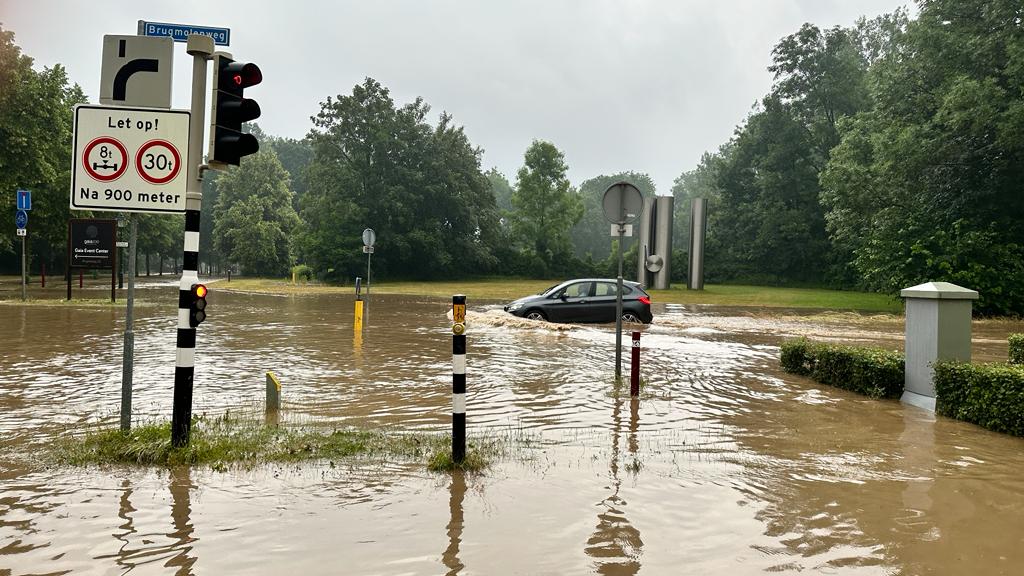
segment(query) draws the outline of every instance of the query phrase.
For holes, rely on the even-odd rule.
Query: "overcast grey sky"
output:
[[[259,124],[270,134],[299,138],[309,132],[310,118],[328,95],[346,94],[368,75],[389,88],[397,104],[422,96],[435,112],[449,111],[475,144],[484,149],[483,168],[495,166],[512,180],[532,139],[550,140],[565,154],[574,186],[592,176],[630,170],[651,174],[661,194],[668,194],[675,176],[696,166],[702,153],[722,145],[772,84],[767,68],[773,44],[809,21],[821,26],[850,25],[861,15],[872,17],[910,3],[906,0],[742,0],[614,1],[610,0],[454,1],[269,1],[0,0],[0,24],[16,33],[16,43],[42,67],[62,63],[95,103],[98,99],[103,34],[135,34],[138,20],[224,27],[231,28],[231,51],[238,60],[258,63],[264,74],[264,83],[247,91],[264,109]],[[191,63],[181,43],[175,51],[174,108],[188,108]]]

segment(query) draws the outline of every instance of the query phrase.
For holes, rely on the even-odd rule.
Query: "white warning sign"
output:
[[[186,111],[87,105],[75,107],[73,159],[70,206],[74,210],[113,211],[164,213],[184,213],[185,203],[190,113]]]

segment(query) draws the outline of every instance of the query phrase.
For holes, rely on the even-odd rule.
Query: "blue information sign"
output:
[[[230,41],[230,29],[224,28],[153,22],[139,20],[138,25],[138,34],[144,36],[170,37],[177,42],[186,42],[189,34],[199,34],[211,37],[215,45],[228,46]]]
[[[17,210],[15,219],[16,227],[20,229],[26,228],[28,220],[28,213],[24,210]]]
[[[31,210],[31,192],[27,190],[22,190],[18,189],[16,195],[17,209],[27,211]]]

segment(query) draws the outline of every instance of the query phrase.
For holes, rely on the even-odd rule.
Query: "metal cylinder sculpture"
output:
[[[689,246],[689,262],[687,278],[687,288],[693,290],[702,290],[704,286],[704,253],[707,223],[707,200],[702,198],[696,198],[691,201]]]
[[[656,289],[666,289],[670,287],[674,202],[674,198],[670,196],[645,197],[643,216],[640,222],[639,242],[637,263],[638,267],[637,280],[645,287],[652,287]]]
[[[640,370],[640,337],[641,333],[638,331],[632,331],[632,338],[631,367],[630,390],[630,395],[635,398],[639,396]]]
[[[452,299],[453,309],[453,401],[452,424],[452,460],[457,463],[461,463],[465,459],[466,447],[466,343],[465,329],[466,295],[453,295]]]
[[[654,198],[646,196],[643,200],[643,210],[642,215],[639,221],[639,233],[637,239],[638,243],[637,247],[638,251],[637,256],[637,280],[643,287],[647,288],[651,286],[651,280],[652,274],[648,271],[647,262],[653,254],[653,248],[655,244],[654,231],[652,214],[656,208]]]

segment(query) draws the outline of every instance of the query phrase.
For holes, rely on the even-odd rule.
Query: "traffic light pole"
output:
[[[187,42],[187,52],[193,56],[193,72],[186,200],[183,264],[179,290],[179,304],[176,345],[177,350],[174,385],[172,423],[172,445],[176,447],[187,446],[190,438],[196,338],[196,329],[190,326],[189,317],[190,311],[191,285],[198,283],[198,266],[202,181],[203,139],[205,124],[205,109],[207,62],[213,55],[215,45],[211,37],[199,35],[189,35]]]

